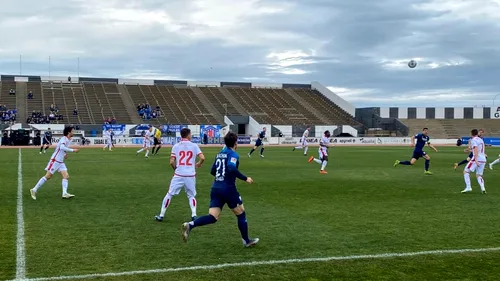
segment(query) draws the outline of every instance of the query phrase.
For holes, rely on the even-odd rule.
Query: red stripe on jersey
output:
[[[467,170],[468,168],[469,170],[474,162],[471,158],[471,162],[470,160],[467,166]]]

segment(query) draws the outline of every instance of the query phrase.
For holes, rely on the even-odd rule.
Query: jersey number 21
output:
[[[217,160],[216,158],[216,174],[215,176],[217,181],[223,181],[225,176],[226,167],[225,162],[224,160],[218,158]]]

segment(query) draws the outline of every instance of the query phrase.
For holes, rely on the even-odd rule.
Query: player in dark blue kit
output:
[[[251,157],[251,154],[259,147],[261,147],[260,153],[260,157],[264,157],[263,155],[264,149],[263,140],[265,137],[266,131],[266,127],[264,127],[262,131],[257,135],[257,139],[255,145],[252,150],[248,153],[248,157]]]
[[[251,184],[253,181],[251,178],[244,175],[238,170],[239,164],[239,156],[236,152],[238,136],[234,133],[230,132],[224,137],[225,147],[217,155],[211,170],[211,173],[215,178],[211,189],[209,214],[198,218],[193,221],[184,223],[181,230],[183,239],[186,243],[193,228],[215,223],[219,218],[221,212],[224,205],[227,204],[228,206],[237,217],[238,225],[242,238],[244,247],[249,247],[253,246],[259,242],[259,238],[250,239],[248,235],[248,226],[245,211],[242,200],[236,188],[236,180],[237,178]]]
[[[460,166],[467,163],[471,160],[473,156],[473,152],[470,149],[470,147],[466,149],[465,148],[464,152],[469,152],[469,154],[467,158],[458,163],[454,163],[454,168],[455,170]],[[483,138],[484,130],[482,129],[481,128],[478,132],[478,137]]]
[[[41,155],[43,150],[43,153],[46,153],[46,151],[50,146],[52,143],[52,133],[50,128],[48,128],[48,129],[44,134],[43,140],[42,141],[42,145],[40,149],[40,153]]]
[[[424,128],[422,132],[414,136],[412,136],[411,141],[412,145],[414,148],[412,159],[409,161],[404,161],[396,160],[394,167],[398,165],[414,165],[417,160],[421,157],[425,159],[425,169],[424,173],[428,175],[433,175],[429,170],[430,162],[430,156],[423,150],[426,144],[430,147],[436,152],[438,151],[430,142],[430,138],[428,135],[428,128]]]

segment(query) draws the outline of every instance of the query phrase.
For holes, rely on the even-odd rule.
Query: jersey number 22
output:
[[[191,159],[192,161],[193,156],[193,152],[191,151],[180,151],[179,154],[180,158],[179,159],[179,166],[192,166]]]

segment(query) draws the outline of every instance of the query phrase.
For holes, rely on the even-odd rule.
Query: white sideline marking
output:
[[[367,259],[379,259],[401,257],[407,257],[427,255],[458,254],[466,253],[491,252],[500,251],[500,247],[494,248],[463,249],[447,250],[438,250],[398,253],[389,253],[365,255],[337,256],[318,258],[302,258],[278,260],[259,261],[232,263],[227,263],[215,265],[193,266],[187,267],[169,268],[146,270],[142,270],[122,272],[101,273],[91,274],[66,276],[48,277],[23,279],[23,281],[45,281],[60,280],[83,279],[87,279],[103,277],[110,277],[127,276],[147,274],[153,274],[175,272],[201,270],[211,270],[224,268],[253,266],[266,265],[289,264],[296,263],[319,262]]]
[[[20,280],[25,279],[26,275],[26,266],[25,243],[24,221],[23,204],[23,188],[22,165],[22,156],[21,149],[19,149],[18,158],[18,181],[17,204],[17,238],[16,265],[16,279]]]

